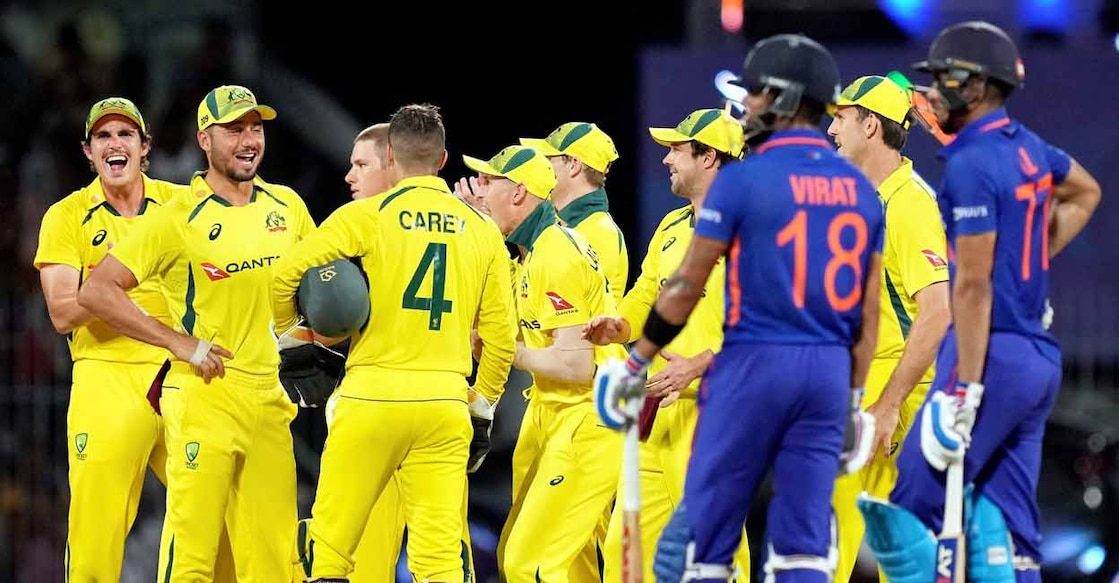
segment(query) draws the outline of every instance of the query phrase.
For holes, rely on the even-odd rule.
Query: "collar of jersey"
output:
[[[396,190],[404,186],[411,186],[438,190],[447,194],[451,194],[451,190],[444,179],[438,176],[429,175],[407,177],[402,179],[390,190]]]
[[[88,209],[82,224],[88,222],[92,216],[99,208],[103,208],[113,216],[121,216],[118,210],[110,204],[104,192],[100,177],[95,177],[88,188],[91,194],[90,199],[90,203],[96,203]],[[143,215],[147,209],[150,202],[159,205],[159,203],[146,194],[154,191],[154,186],[151,185],[152,180],[144,174],[140,174],[144,183],[144,197],[138,210],[137,216]]]
[[[792,146],[811,147],[832,150],[832,144],[817,129],[790,129],[775,132],[762,144],[755,150],[755,154],[762,154],[775,148]]]
[[[996,129],[1005,128],[1013,133],[1015,124],[1010,119],[1004,107],[995,110],[971,122],[962,129],[951,143],[940,150],[939,155],[942,159],[949,157],[959,149],[979,136]]]
[[[609,204],[605,190],[600,188],[576,199],[558,212],[558,217],[569,227],[575,227],[589,216],[597,212],[609,212]]]
[[[545,229],[556,224],[556,216],[553,205],[546,201],[529,214],[523,222],[506,237],[507,241],[526,248],[531,251],[536,240]]]
[[[877,189],[879,196],[883,204],[887,204],[894,194],[910,181],[913,175],[913,166],[911,160],[903,156],[901,159],[901,165],[883,181]]]
[[[197,199],[212,199],[222,205],[227,206],[234,206],[223,197],[214,192],[205,180],[206,171],[198,171],[193,174],[190,182],[191,190],[194,195]],[[270,192],[265,182],[258,176],[252,179],[253,189],[249,202],[251,204],[257,201],[257,193],[261,192],[282,205],[287,206],[286,204]]]

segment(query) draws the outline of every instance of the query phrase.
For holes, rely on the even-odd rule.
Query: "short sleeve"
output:
[[[712,184],[697,217],[695,235],[730,243],[735,234],[740,221],[741,203],[746,197],[742,190],[742,184],[738,177],[743,164],[735,164],[719,172]]]
[[[532,300],[538,307],[538,319],[542,330],[551,330],[584,324],[597,314],[592,313],[591,299],[596,295],[588,286],[597,285],[602,287],[599,296],[606,293],[604,278],[601,273],[594,270],[590,263],[578,251],[573,245],[560,257],[550,260],[529,277],[533,280],[533,292],[535,296]]]
[[[34,268],[39,269],[48,264],[60,264],[69,265],[81,272],[83,264],[79,243],[77,218],[67,208],[60,204],[55,204],[50,207],[45,214],[41,224],[38,245],[34,259]]]
[[[182,226],[175,222],[176,213],[172,212],[173,207],[167,206],[155,210],[150,217],[140,222],[124,240],[115,246],[109,253],[123,264],[131,272],[139,283],[168,271],[184,247]]]
[[[1072,158],[1063,150],[1054,146],[1046,144],[1046,158],[1051,170],[1054,184],[1060,184],[1064,182],[1071,168]]]
[[[945,171],[943,187],[940,196],[944,199],[943,218],[946,223],[951,225],[954,236],[983,234],[997,231],[998,205],[998,190],[996,182],[989,172],[983,156],[970,155],[963,153],[950,158]]]
[[[946,258],[946,238],[935,201],[923,193],[904,193],[892,200],[886,211],[888,227],[886,231],[903,287],[910,296],[931,284],[949,280]]]

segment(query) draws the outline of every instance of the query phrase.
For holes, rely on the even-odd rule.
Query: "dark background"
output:
[[[280,114],[267,128],[268,144],[260,174],[300,191],[317,221],[350,198],[344,179],[353,135],[410,102],[429,102],[443,108],[450,158],[442,175],[450,181],[468,175],[461,154],[486,158],[521,137],[542,137],[564,121],[594,121],[614,138],[621,157],[607,177],[612,213],[628,239],[632,280],[645,253],[648,224],[668,202],[666,175],[647,137],[647,125],[673,125],[693,109],[720,105],[710,86],[711,66],[736,70],[753,40],[779,32],[805,32],[836,50],[845,83],[869,72],[866,64],[895,59],[903,71],[943,25],[983,17],[1009,30],[1027,56],[1045,60],[1047,77],[1030,77],[1012,113],[1042,128],[1053,117],[1071,121],[1063,144],[1102,180],[1105,202],[1071,256],[1095,259],[1071,262],[1052,283],[1059,305],[1055,330],[1066,350],[1065,385],[1047,434],[1045,467],[1039,493],[1048,542],[1045,581],[1107,581],[1119,571],[1119,481],[1115,469],[1119,438],[1116,342],[1114,228],[1119,220],[1107,199],[1115,184],[1113,95],[1119,90],[1114,39],[1119,19],[1116,0],[744,0],[746,17],[739,33],[722,29],[719,0],[618,2],[581,0],[547,3],[481,2],[311,2],[288,7],[253,0],[168,2],[42,0],[0,2],[0,218],[0,391],[0,581],[61,582],[66,512],[65,416],[71,367],[64,340],[52,330],[32,263],[41,216],[50,204],[93,180],[78,143],[90,103],[113,94],[136,100],[155,134],[151,176],[181,182],[206,164],[194,141],[196,105],[209,89],[228,82],[246,85]],[[479,581],[492,580],[495,539],[509,505],[509,461],[524,404],[517,394],[528,380],[515,372],[495,423],[493,455],[471,480],[471,516]],[[122,581],[152,581],[163,502],[162,486],[150,479],[129,547]],[[303,516],[310,509],[324,431],[321,411],[303,411],[294,426]],[[760,569],[766,495],[763,491],[748,524]],[[915,137],[915,162],[927,176],[938,176],[931,149]],[[873,580],[873,562],[863,562],[857,580]]]

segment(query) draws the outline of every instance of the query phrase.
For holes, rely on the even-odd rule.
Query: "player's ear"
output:
[[[196,139],[199,146],[204,152],[209,153],[211,145],[210,142],[210,135],[207,129],[199,130],[196,135]]]
[[[448,158],[448,154],[446,150],[444,150],[441,158],[437,166],[436,171],[442,170]]]

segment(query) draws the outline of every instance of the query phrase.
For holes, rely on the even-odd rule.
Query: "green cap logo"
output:
[[[188,442],[185,447],[186,456],[188,462],[194,462],[197,457],[199,453],[200,448],[200,444],[197,442]]]
[[[83,432],[75,435],[75,447],[78,453],[80,454],[84,453],[84,449],[86,448],[88,440],[88,434]]]

